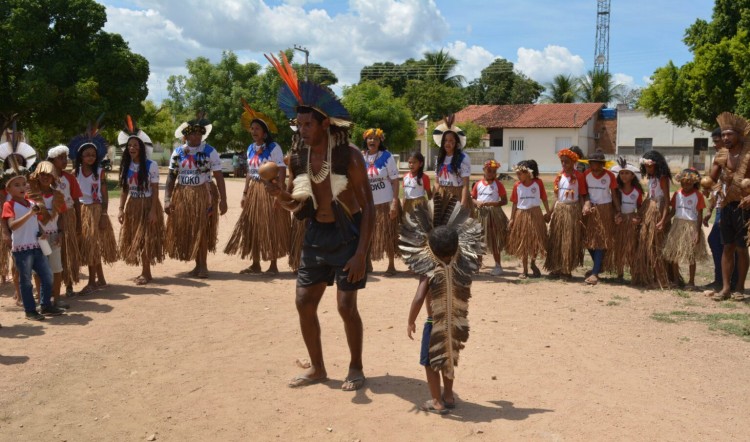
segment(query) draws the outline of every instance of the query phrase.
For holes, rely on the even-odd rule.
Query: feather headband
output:
[[[513,171],[516,172],[524,172],[533,174],[533,170],[523,164],[518,164],[513,167]]]
[[[148,146],[152,146],[153,144],[150,138],[144,131],[137,127],[135,123],[130,115],[126,115],[126,119],[124,128],[118,135],[118,146],[125,147],[130,139],[131,138],[139,138],[144,144]]]
[[[63,155],[67,157],[69,153],[69,150],[67,146],[63,145],[58,145],[48,150],[47,157],[49,159],[53,159]]]
[[[264,55],[279,74],[284,83],[278,93],[278,103],[280,108],[289,119],[296,118],[299,108],[305,108],[314,109],[329,119],[332,125],[347,129],[353,126],[350,114],[332,91],[326,87],[309,81],[299,82],[296,72],[283,52],[281,52],[281,62],[273,55]]]
[[[363,135],[363,139],[365,140],[370,137],[373,136],[381,139],[381,141],[385,141],[385,134],[383,130],[379,128],[371,128],[364,131]]]
[[[500,163],[493,159],[492,159],[485,161],[483,168],[487,169],[487,168],[491,169],[496,170],[500,168]]]
[[[640,180],[641,178],[640,170],[635,166],[627,163],[624,157],[618,157],[617,161],[617,165],[611,167],[609,170],[616,175],[623,171],[628,171],[634,174],[637,180]]]
[[[728,112],[723,112],[717,116],[716,122],[717,121],[722,131],[731,130],[739,134],[743,135],[747,135],[750,130],[750,124],[741,116]]]
[[[244,98],[241,98],[241,104],[244,110],[241,116],[241,123],[244,129],[250,133],[252,122],[257,121],[263,124],[265,127],[266,132],[274,133],[278,133],[278,128],[270,117],[251,108]]]
[[[192,133],[201,133],[201,140],[204,142],[212,131],[212,124],[205,117],[206,113],[204,111],[200,111],[194,119],[182,123],[175,131],[175,138],[180,139]]]
[[[97,151],[97,155],[99,159],[103,158],[107,153],[108,148],[107,143],[103,136],[99,133],[104,126],[100,125],[104,115],[102,113],[94,123],[90,123],[84,133],[76,136],[68,144],[70,159],[75,159],[84,147],[93,146]]]
[[[692,168],[684,169],[684,170],[675,176],[675,181],[679,182],[686,181],[693,184],[700,182],[701,178],[699,173],[696,169]]]
[[[22,141],[22,134],[17,129],[17,124],[15,118],[10,124],[11,130],[6,132],[6,137],[7,141],[0,146],[0,161],[5,162],[7,158],[13,155],[17,155],[24,158],[25,164],[27,167],[31,167],[37,160],[37,152],[33,147]]]
[[[0,177],[0,189],[6,189],[9,184],[14,180],[18,178],[22,178],[26,179],[29,175],[29,170],[19,165],[15,156],[16,155],[11,155],[7,158],[7,162],[9,162],[10,167],[5,170]]]
[[[579,158],[578,154],[569,149],[562,149],[557,154],[559,158],[567,157],[571,159],[574,163],[578,162]]]
[[[458,136],[459,142],[459,148],[464,148],[466,145],[467,139],[463,130],[459,127],[455,125],[455,114],[451,114],[451,115],[444,117],[444,121],[433,130],[433,140],[437,146],[441,146],[443,137],[446,132],[452,132]]]

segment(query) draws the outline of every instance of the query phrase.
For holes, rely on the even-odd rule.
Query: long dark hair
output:
[[[644,192],[641,184],[638,178],[632,171],[628,171],[626,168],[622,170],[627,171],[634,175],[634,177],[631,183],[632,186],[640,191],[641,194],[645,193]],[[619,189],[622,189],[625,183],[621,180],[619,172],[616,176],[616,179],[618,186]]]
[[[424,167],[425,159],[421,152],[417,151],[413,151],[410,155],[409,158],[413,158],[421,163],[421,165],[417,173],[417,179],[418,185],[422,186],[422,180],[424,172]]]
[[[538,178],[539,172],[538,165],[536,161],[532,159],[533,160],[525,160],[518,162],[516,166],[525,167],[531,170],[532,172],[533,179],[534,179]]]
[[[265,122],[261,120],[256,118],[251,121],[251,126],[253,122],[254,123],[258,123],[263,129],[264,133],[264,143],[266,147],[271,146],[274,142],[273,136]]]
[[[138,189],[141,191],[145,191],[149,185],[148,180],[147,158],[146,147],[142,140],[137,137],[132,137],[128,139],[128,144],[131,139],[137,140],[139,147],[139,158],[138,181]],[[128,177],[128,173],[132,162],[133,161],[126,143],[126,148],[123,150],[121,166],[120,167],[120,184],[123,189],[129,189]]]
[[[669,178],[670,182],[672,179],[672,174],[670,170],[667,162],[664,156],[660,152],[652,150],[645,153],[642,158],[646,160],[651,160],[655,162],[654,177],[660,179],[665,176]],[[645,164],[641,163],[640,165],[640,169],[642,176],[646,177],[648,176],[646,170]]]
[[[445,131],[441,139],[441,143],[437,161],[438,169],[443,165],[446,155],[445,146],[444,148],[446,135],[450,134],[454,137],[455,141],[455,147],[453,155],[451,160],[450,169],[453,173],[458,174],[460,169],[462,148],[461,150],[460,145],[460,140],[459,135],[452,131]]]
[[[97,148],[93,143],[87,143],[82,146],[78,150],[75,160],[74,166],[75,174],[78,175],[80,171],[82,164],[82,160],[83,154],[86,150],[90,149],[94,149],[96,157],[95,163],[91,166],[93,175],[98,179],[99,178],[98,171],[101,159]]]

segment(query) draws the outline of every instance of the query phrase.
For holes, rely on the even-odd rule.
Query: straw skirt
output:
[[[528,209],[518,209],[508,235],[506,249],[508,253],[520,259],[542,257],[546,256],[547,229],[541,209],[539,206]]]
[[[288,258],[288,264],[291,270],[295,272],[299,269],[302,247],[306,229],[307,219],[303,220],[300,220],[295,217],[292,217],[291,225],[290,244],[290,248]]]
[[[557,202],[555,206],[550,224],[549,234],[547,244],[547,254],[544,266],[549,272],[558,272],[564,274],[570,274],[574,269],[583,264],[583,235],[581,205],[577,203],[569,204]]]
[[[639,226],[632,221],[637,217],[636,213],[622,214],[622,220],[620,224],[615,224],[614,233],[614,244],[612,248],[608,250],[605,256],[604,267],[605,271],[615,273],[619,275],[624,273],[626,269],[630,270],[634,263],[636,257]]]
[[[697,262],[702,262],[708,259],[705,236],[704,237],[703,229],[698,226],[696,221],[693,221],[674,218],[664,244],[663,256],[666,261],[673,263],[693,264]]]
[[[78,244],[81,256],[82,263],[89,266],[95,266],[102,263],[107,264],[114,264],[118,259],[117,244],[111,222],[108,216],[102,216],[102,204],[81,204],[81,236]],[[104,228],[100,229],[100,223],[102,219],[104,223]]]
[[[475,217],[483,226],[485,237],[485,244],[489,253],[500,255],[506,247],[508,232],[508,219],[501,207],[495,206],[487,206],[485,207],[476,208],[475,213]]]
[[[218,207],[219,199],[218,188],[211,182],[206,184],[197,186],[176,186],[173,193],[171,204],[172,210],[167,219],[166,238],[165,242],[166,252],[170,258],[185,261],[195,260],[201,247],[205,247],[210,252],[215,252],[218,234],[219,212]]]
[[[61,248],[61,256],[63,267],[63,281],[66,286],[71,286],[75,283],[79,283],[80,271],[80,267],[82,262],[78,239],[77,226],[78,222],[74,208],[71,208],[60,214],[63,221],[64,233]]]
[[[585,230],[584,233],[584,249],[600,250],[608,250],[612,249],[614,245],[614,209],[612,203],[593,205],[591,212],[584,217]]]
[[[654,199],[647,199],[642,205],[640,211],[642,220],[639,231],[636,255],[631,271],[633,284],[645,286],[656,284],[663,288],[669,285],[666,267],[662,254],[666,227],[659,232],[656,226],[662,216],[659,204]]]
[[[124,210],[124,220],[120,230],[119,245],[120,258],[128,265],[141,266],[144,250],[151,265],[162,262],[165,256],[163,243],[165,235],[164,213],[160,202],[157,198],[154,209],[157,220],[153,223],[149,222],[149,216],[153,204],[153,199],[149,197],[143,198],[135,198],[129,197]]]
[[[373,233],[370,248],[369,256],[372,261],[377,261],[387,257],[400,256],[400,250],[398,247],[400,212],[395,219],[390,219],[390,212],[391,202],[375,205],[375,224],[373,227]]]

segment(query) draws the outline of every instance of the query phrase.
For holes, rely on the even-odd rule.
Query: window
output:
[[[635,138],[635,155],[641,155],[647,152],[652,150],[652,146],[653,140],[652,138]]]
[[[490,146],[497,146],[502,147],[503,145],[503,129],[497,129],[490,132]]]
[[[701,153],[707,151],[708,149],[708,138],[695,138],[694,141],[694,155],[701,155]]]
[[[570,137],[556,137],[555,140],[555,151],[556,153],[564,149],[568,148],[572,146],[572,138]]]
[[[524,139],[522,138],[512,138],[508,141],[510,141],[511,148],[511,152],[519,152],[524,150]]]

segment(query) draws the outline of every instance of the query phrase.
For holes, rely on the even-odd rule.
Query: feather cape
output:
[[[485,250],[483,229],[480,223],[470,217],[469,211],[461,206],[454,197],[437,195],[427,204],[416,207],[413,213],[408,214],[401,226],[400,245],[403,259],[412,271],[429,278],[433,324],[429,348],[429,358],[431,369],[441,372],[450,379],[454,379],[454,368],[458,363],[459,351],[463,349],[469,336],[468,311],[468,302],[470,298],[471,275],[479,270],[479,259]],[[456,230],[459,238],[459,248],[449,263],[445,263],[435,256],[429,245],[428,236],[432,228],[445,225]]]

